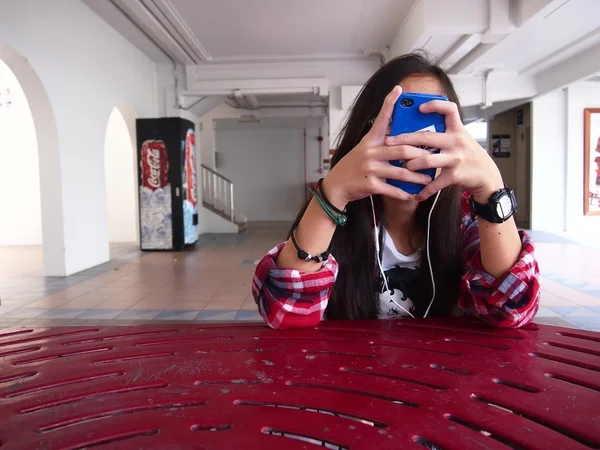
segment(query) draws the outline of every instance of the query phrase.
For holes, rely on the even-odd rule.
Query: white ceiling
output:
[[[261,79],[261,86],[272,81],[280,96],[268,98],[257,93],[259,104],[297,101],[292,89],[285,91],[283,80],[306,80],[317,80],[320,87],[313,97],[325,96],[334,86],[363,84],[376,68],[381,55],[386,59],[421,47],[440,59],[443,66],[454,77],[463,103],[488,108],[493,104],[529,98],[589,76],[600,69],[600,62],[594,62],[600,49],[600,0],[217,0],[82,0],[152,59],[158,63],[168,62],[186,66],[185,95],[195,98],[217,90],[219,95],[228,96]],[[492,69],[493,73],[489,83],[487,76]]]
[[[255,0],[243,2],[239,0],[170,0],[175,12],[184,19],[190,30],[214,60],[242,60],[246,58],[352,54],[385,48],[391,40],[411,6],[414,0]]]
[[[266,60],[331,59],[363,56],[384,51],[410,10],[416,0],[161,0],[83,0],[84,2],[157,62],[166,62],[173,58],[184,64],[227,62],[244,62]],[[162,48],[161,56],[149,50],[153,43]]]

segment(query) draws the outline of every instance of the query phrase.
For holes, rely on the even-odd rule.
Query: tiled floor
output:
[[[135,245],[116,245],[111,248],[111,262],[67,278],[44,278],[42,274],[41,251],[39,247],[0,248],[0,327],[39,324],[74,324],[207,321],[260,321],[251,293],[251,280],[256,261],[275,244],[285,237],[286,227],[263,224],[238,235],[203,235],[195,249],[181,253],[140,253]],[[536,320],[540,322],[600,331],[600,277],[597,272],[600,265],[600,250],[595,250],[547,233],[532,233],[537,244],[538,257],[543,276],[541,307]]]

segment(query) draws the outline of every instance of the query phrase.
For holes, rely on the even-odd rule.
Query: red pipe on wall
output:
[[[306,128],[303,129],[304,147],[304,170],[305,190],[305,203],[308,199],[308,188],[305,187],[308,186],[307,171],[306,164],[307,166],[307,137]]]

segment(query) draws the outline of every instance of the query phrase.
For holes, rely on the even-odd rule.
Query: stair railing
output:
[[[204,204],[216,210],[221,212],[233,222],[235,222],[234,201],[233,183],[227,178],[205,165],[201,165],[202,187],[202,199]]]

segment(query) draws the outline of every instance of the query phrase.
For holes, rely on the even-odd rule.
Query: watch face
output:
[[[510,196],[506,193],[500,197],[496,206],[497,215],[504,220],[508,218],[512,214],[513,210],[512,203]]]

